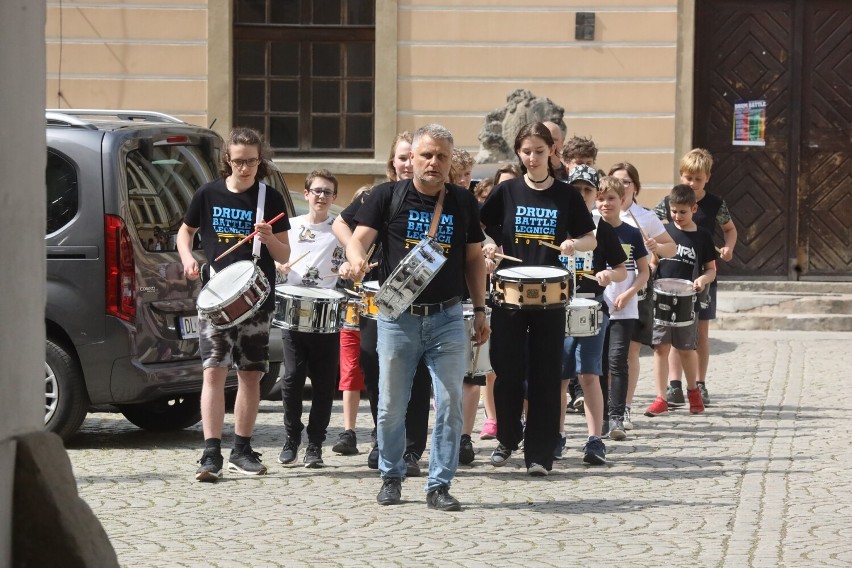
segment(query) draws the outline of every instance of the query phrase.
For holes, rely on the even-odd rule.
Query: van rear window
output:
[[[155,146],[149,159],[136,149],[128,154],[126,167],[129,204],[133,226],[144,247],[153,252],[176,251],[176,236],[193,195],[200,186],[214,179],[216,175],[216,164],[204,157],[204,153],[199,146],[179,145]],[[200,242],[197,238],[193,248],[200,249]]]

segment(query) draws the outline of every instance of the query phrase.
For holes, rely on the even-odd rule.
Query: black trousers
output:
[[[524,439],[524,454],[526,466],[536,463],[550,470],[552,466],[554,449],[559,438],[561,369],[566,313],[565,308],[546,310],[513,310],[498,306],[492,310],[491,326],[490,357],[496,376],[494,391],[498,430],[497,435],[498,441],[511,450],[517,449],[520,441]],[[526,378],[528,406],[526,428],[521,423]]]
[[[405,426],[406,430],[406,449],[419,457],[424,454],[428,435],[428,423],[431,400],[431,389],[432,379],[427,367],[421,358],[416,371],[406,414]],[[376,424],[379,393],[379,367],[377,351],[377,323],[375,319],[361,317],[361,339],[360,362],[369,399],[374,425]]]
[[[610,319],[608,331],[609,335],[608,356],[608,366],[610,378],[610,388],[608,402],[608,417],[623,417],[628,389],[628,354],[630,342],[635,330],[638,320],[634,319]]]
[[[282,397],[284,409],[284,423],[286,435],[290,439],[300,441],[304,426],[301,420],[303,409],[303,394],[306,378],[309,373],[311,378],[312,396],[307,430],[308,442],[320,444],[325,440],[330,420],[339,369],[339,333],[324,334],[282,330],[285,371],[282,380]]]

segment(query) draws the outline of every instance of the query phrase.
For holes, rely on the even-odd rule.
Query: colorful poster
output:
[[[734,104],[733,137],[733,145],[740,146],[765,146],[766,108],[766,100],[756,100],[754,101],[741,101]]]

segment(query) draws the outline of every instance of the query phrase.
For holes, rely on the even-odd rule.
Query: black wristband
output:
[[[476,306],[473,308],[473,312],[481,312],[485,313],[486,311],[486,307],[484,306]]]

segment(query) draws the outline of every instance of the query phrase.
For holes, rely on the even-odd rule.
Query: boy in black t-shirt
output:
[[[226,143],[222,159],[222,178],[204,185],[194,195],[177,236],[177,245],[186,278],[193,281],[199,278],[199,266],[192,253],[192,243],[196,232],[200,233],[202,245],[212,270],[220,271],[239,261],[252,260],[253,247],[248,244],[238,248],[220,260],[214,260],[253,230],[257,230],[257,238],[262,244],[257,265],[263,272],[271,288],[275,282],[275,261],[287,262],[290,254],[288,235],[289,220],[285,217],[271,224],[257,218],[259,206],[259,180],[268,174],[262,151],[264,146],[259,133],[247,128],[234,128]],[[222,475],[221,441],[225,411],[224,387],[229,367],[237,367],[238,387],[234,413],[234,446],[229,459],[228,470],[248,475],[264,475],[268,469],[260,461],[260,454],[252,450],[250,442],[259,406],[259,381],[269,368],[269,332],[275,300],[274,293],[270,293],[265,301],[252,316],[237,325],[224,329],[214,329],[204,317],[200,318],[200,347],[203,369],[201,408],[205,447],[195,479],[204,482],[216,482]],[[272,219],[285,211],[284,197],[269,187],[265,193],[263,218]]]
[[[700,292],[714,280],[716,275],[716,255],[710,233],[705,229],[697,226],[692,217],[697,209],[695,194],[688,185],[676,185],[669,196],[669,202],[673,223],[666,225],[666,229],[676,243],[676,254],[669,258],[661,258],[656,278],[672,278],[693,281],[694,292]],[[678,350],[687,382],[687,395],[691,413],[697,414],[705,411],[700,391],[697,387],[698,362],[697,347],[698,319],[693,316],[692,324],[683,327],[665,326],[655,322],[653,331],[654,361],[654,371],[657,393],[656,399],[645,411],[646,416],[652,417],[668,412],[666,393],[668,373],[668,358],[671,346]]]

